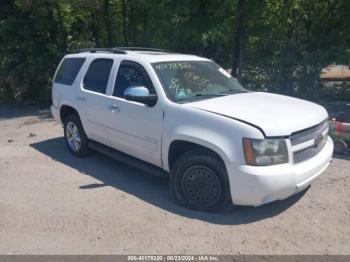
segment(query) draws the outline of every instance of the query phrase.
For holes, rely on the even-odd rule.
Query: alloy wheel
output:
[[[68,122],[66,128],[66,137],[69,147],[75,152],[79,151],[81,147],[81,139],[78,128],[77,127],[74,122]]]

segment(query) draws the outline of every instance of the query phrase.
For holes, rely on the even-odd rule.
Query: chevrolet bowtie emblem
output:
[[[321,143],[323,139],[323,135],[321,134],[317,135],[317,137],[315,139],[315,146],[317,146]]]

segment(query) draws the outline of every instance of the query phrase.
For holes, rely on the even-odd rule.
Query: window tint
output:
[[[113,64],[113,60],[109,59],[95,59],[91,64],[84,78],[83,85],[84,89],[90,90],[95,92],[104,93],[105,93],[107,86],[109,75]]]
[[[81,67],[85,60],[85,58],[65,58],[60,67],[56,75],[54,82],[66,85],[72,85]]]
[[[141,70],[141,66],[125,65],[121,64],[118,71],[117,77],[115,82],[114,91],[113,95],[119,97],[123,97],[124,90],[129,87],[132,86],[144,86],[150,90],[150,93],[154,93],[150,81],[147,76],[145,71]]]

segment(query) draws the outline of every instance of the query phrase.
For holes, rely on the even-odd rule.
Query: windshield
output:
[[[240,84],[240,83],[221,67],[212,61],[176,61],[172,62],[161,62],[152,64],[159,77],[168,96],[172,101],[179,102],[205,99],[237,93],[248,92]]]

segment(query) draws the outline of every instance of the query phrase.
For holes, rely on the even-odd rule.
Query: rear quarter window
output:
[[[61,64],[60,68],[58,70],[55,78],[53,82],[66,85],[72,85],[85,60],[85,58],[65,58]]]

